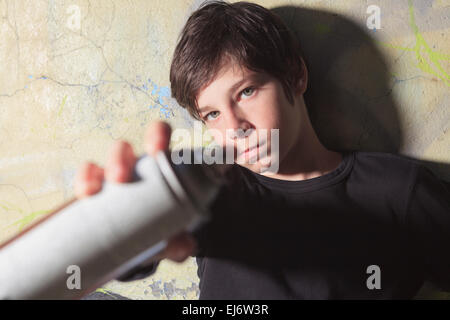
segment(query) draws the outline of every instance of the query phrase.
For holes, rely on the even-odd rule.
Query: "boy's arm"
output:
[[[426,279],[444,291],[450,291],[450,183],[444,181],[439,179],[426,167],[419,165],[416,172],[416,179],[411,191],[406,213],[406,222],[407,228],[413,248],[417,253],[423,264]]]
[[[145,278],[155,273],[159,265],[160,261],[167,258],[175,262],[181,263],[197,251],[197,243],[195,238],[192,233],[185,231],[172,237],[162,249],[145,261],[116,278],[117,281],[125,282],[137,280]]]

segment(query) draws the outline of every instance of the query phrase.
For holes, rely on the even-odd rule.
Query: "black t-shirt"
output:
[[[211,207],[214,218],[195,234],[201,247],[197,257],[200,292],[200,299],[406,299],[414,297],[424,282],[428,280],[443,290],[450,290],[450,187],[418,162],[399,155],[384,153],[348,151],[343,153],[343,160],[336,169],[320,177],[299,181],[286,181],[260,175],[235,164],[229,174],[229,181]]]
[[[343,153],[343,160],[336,169],[320,177],[299,181],[279,180],[257,174],[236,164],[228,173],[228,181],[211,207],[213,218],[193,235],[198,239],[199,249],[196,255],[201,299],[406,299],[414,297],[426,279],[443,290],[450,291],[450,185],[434,176],[432,172],[418,162],[402,156],[387,153],[348,151]],[[130,277],[119,280],[128,281],[148,275],[149,269]]]

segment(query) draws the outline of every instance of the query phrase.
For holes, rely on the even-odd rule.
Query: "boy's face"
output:
[[[295,101],[293,105],[287,100],[281,83],[275,78],[266,74],[257,73],[240,67],[235,64],[228,63],[220,71],[214,80],[200,90],[197,99],[200,114],[216,143],[224,147],[232,147],[235,151],[235,162],[255,172],[262,173],[269,167],[273,168],[278,166],[293,148],[295,144],[299,142],[302,122],[299,100],[303,101],[301,92],[294,95]]]

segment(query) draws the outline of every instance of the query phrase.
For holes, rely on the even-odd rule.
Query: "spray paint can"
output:
[[[71,202],[51,214],[47,218],[6,243],[0,249],[0,299],[78,299],[107,282],[120,276],[152,258],[165,247],[167,239],[183,230],[191,231],[200,226],[209,217],[208,206],[215,198],[223,180],[223,165],[189,164],[183,163],[174,165],[166,152],[159,152],[155,157],[143,156],[136,163],[133,182],[127,183],[118,183],[104,182],[100,192],[92,196]],[[68,280],[73,271],[79,271],[80,288],[69,287]],[[198,150],[190,152],[193,155],[198,154]]]

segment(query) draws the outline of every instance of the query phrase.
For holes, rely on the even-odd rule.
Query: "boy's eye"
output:
[[[216,118],[217,118],[219,112],[217,111],[213,111],[209,113],[203,118],[206,120],[212,120]]]
[[[240,97],[245,99],[250,97],[254,94],[255,88],[253,87],[248,87],[246,88],[240,92]],[[219,111],[213,111],[209,113],[203,118],[205,121],[212,120],[213,120],[217,118],[219,114]]]
[[[246,98],[250,97],[253,93],[254,92],[254,88],[252,87],[248,87],[241,91],[241,97]]]

